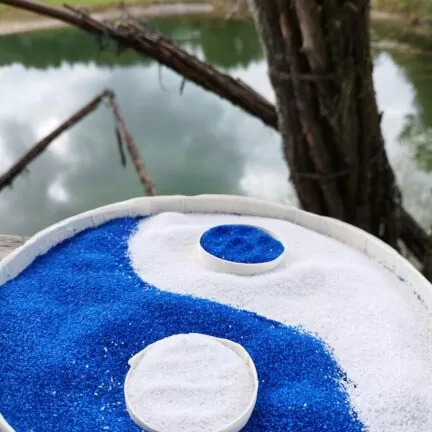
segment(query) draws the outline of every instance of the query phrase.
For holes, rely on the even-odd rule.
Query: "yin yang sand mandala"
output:
[[[242,345],[254,361],[259,381],[258,397],[252,416],[243,430],[247,432],[361,432],[430,432],[432,428],[432,322],[430,312],[414,293],[394,276],[357,251],[337,241],[283,220],[237,215],[167,213],[141,218],[120,218],[81,232],[57,245],[38,258],[20,274],[0,288],[0,413],[17,432],[86,431],[140,431],[125,408],[124,381],[129,369],[128,360],[145,347],[164,338],[181,333],[199,333],[227,339]],[[271,261],[284,254],[278,266],[268,272],[247,276],[216,272],[203,265],[196,253],[200,246],[217,257],[247,265]],[[171,402],[176,409],[185,409],[181,399]],[[268,232],[274,233],[281,242],[271,237]]]

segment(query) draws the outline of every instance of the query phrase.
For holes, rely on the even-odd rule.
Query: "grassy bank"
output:
[[[77,7],[81,7],[92,12],[100,12],[109,11],[117,9],[120,3],[120,0],[75,0],[71,1],[63,0],[37,0],[48,5],[59,7],[63,7],[64,4],[70,4]],[[187,5],[189,3],[209,3],[213,4],[215,12],[216,13],[220,14],[228,0],[124,0],[124,4],[131,6],[141,6],[166,5],[179,3]],[[0,21],[15,21],[34,20],[41,19],[41,17],[33,13],[27,12],[20,9],[2,5],[0,5]]]
[[[85,7],[91,10],[99,10],[104,8],[108,8],[117,7],[121,1],[118,0],[74,0],[71,4],[78,6]],[[124,0],[125,5],[140,5],[144,6],[153,5],[166,4],[185,3],[183,4],[192,3],[205,3],[207,2],[212,3],[211,0]],[[38,0],[44,3],[54,6],[61,7],[66,3],[65,0]]]
[[[410,20],[415,21],[432,21],[432,0],[372,0],[372,5],[376,10],[402,14]]]

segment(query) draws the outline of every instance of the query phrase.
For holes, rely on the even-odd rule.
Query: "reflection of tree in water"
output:
[[[411,114],[406,116],[404,127],[399,137],[400,141],[413,146],[415,150],[415,155],[419,168],[432,173],[432,127],[425,126],[419,119],[417,116]]]
[[[415,156],[420,168],[428,171],[432,171],[432,55],[417,56],[403,55],[394,55],[393,59],[403,71],[415,91],[415,102],[417,114],[415,116],[411,115],[406,118],[406,123],[400,135],[400,141],[406,143],[414,147]]]
[[[201,46],[204,52],[206,60],[210,63],[226,68],[246,67],[253,61],[261,60],[263,56],[262,50],[254,28],[251,23],[242,21],[217,21],[217,36],[215,36],[215,23],[211,21],[204,22],[201,35]]]
[[[28,67],[44,68],[58,66],[63,62],[72,63],[95,63],[99,65],[113,65],[150,64],[154,61],[138,55],[130,50],[117,56],[116,44],[105,40],[101,41],[95,37],[74,29],[65,28],[47,31],[41,31],[0,37],[0,66],[18,62]],[[151,26],[168,37],[190,48],[202,49],[207,61],[217,66],[225,68],[232,68],[240,66],[246,66],[251,62],[262,58],[261,48],[253,26],[248,22],[234,21],[206,20],[195,18],[187,18],[179,20],[178,18],[152,20]]]
[[[253,61],[261,60],[263,57],[262,49],[260,44],[254,26],[251,22],[240,20],[200,19],[195,18],[171,19],[164,18],[152,21],[154,28],[172,39],[181,43],[186,43],[190,47],[202,49],[206,61],[216,66],[226,69],[248,66]]]
[[[41,31],[4,36],[0,37],[0,65],[5,65],[13,63],[19,63],[27,67],[33,67],[43,69],[50,67],[58,67],[63,61],[71,64],[78,63],[86,63],[93,62],[99,65],[122,65],[133,64],[138,62],[150,64],[151,60],[138,56],[134,53],[130,52],[126,52],[119,56],[115,55],[115,46],[111,43],[108,49],[102,51],[99,45],[97,38],[80,31],[73,29],[66,28],[46,31]]]
[[[416,115],[410,114],[406,116],[403,129],[399,136],[400,142],[412,147],[419,168],[432,173],[432,53],[432,37],[429,38],[405,32],[393,27],[375,25],[374,30],[381,40],[392,40],[402,43],[403,49],[398,49],[388,50],[387,54],[391,56],[392,60],[399,68],[413,88],[415,95],[415,101]]]

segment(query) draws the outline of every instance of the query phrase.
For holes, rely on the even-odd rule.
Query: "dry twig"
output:
[[[48,135],[41,140],[32,147],[5,173],[0,178],[0,191],[5,187],[11,184],[16,177],[26,169],[28,165],[46,149],[55,139],[97,108],[103,99],[108,96],[109,91],[105,90],[98,95],[82,108],[79,110],[60,125]]]
[[[59,136],[96,109],[105,98],[109,99],[110,106],[116,123],[116,133],[121,159],[122,166],[126,166],[126,158],[123,149],[122,143],[125,142],[129,154],[134,164],[134,166],[147,195],[153,196],[158,194],[149,174],[145,168],[144,163],[119,111],[118,105],[115,99],[115,94],[109,90],[104,90],[82,108],[70,117],[47,136],[41,140],[32,147],[4,174],[0,178],[0,191],[5,187],[11,184],[16,177],[21,173],[27,170],[27,166],[37,157]]]
[[[147,196],[153,196],[157,195],[157,191],[148,172],[145,168],[144,163],[134,142],[130,134],[127,129],[124,121],[120,114],[117,102],[116,102],[114,93],[108,94],[109,101],[120,136],[122,141],[126,143],[126,147],[134,165],[141,182],[144,186]]]

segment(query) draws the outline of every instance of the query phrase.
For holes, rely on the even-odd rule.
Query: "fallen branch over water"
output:
[[[59,136],[96,109],[102,101],[105,98],[109,95],[109,91],[105,90],[98,95],[82,108],[75,113],[63,123],[54,130],[52,132],[37,143],[29,150],[5,173],[0,178],[0,191],[5,187],[10,185],[17,176],[24,171],[29,164],[36,158]]]
[[[276,110],[274,106],[251,88],[241,81],[219,71],[207,63],[198,59],[181,48],[167,38],[147,28],[142,28],[131,21],[120,24],[109,24],[101,22],[93,18],[87,13],[68,7],[69,11],[26,0],[0,0],[2,3],[56,19],[76,27],[99,37],[109,37],[118,43],[120,48],[124,49],[129,48],[152,58],[180,74],[186,79],[191,81],[205,89],[216,94],[261,120],[267,125],[278,130],[278,123]],[[401,237],[404,242],[420,262],[426,262],[426,252],[428,248],[428,236],[426,232],[412,217],[409,213],[402,209],[401,214]],[[311,77],[297,76],[298,80],[310,80]]]
[[[68,6],[69,11],[26,0],[0,0],[1,3],[60,20],[66,23],[79,28],[100,37],[109,37],[118,43],[120,48],[130,48],[153,59],[175,71],[187,79],[229,101],[254,116],[258,117],[266,124],[277,129],[277,118],[274,106],[244,83],[218,71],[212,66],[191,55],[164,36],[148,28],[142,28],[130,20],[119,25],[106,23],[96,20],[86,13]]]
[[[110,105],[117,125],[117,129],[121,140],[126,143],[126,147],[134,165],[141,182],[144,186],[147,196],[154,196],[158,194],[156,189],[149,174],[145,168],[144,163],[132,138],[126,127],[123,119],[120,114],[118,106],[113,92],[108,95]]]
[[[148,173],[145,168],[144,163],[134,142],[130,134],[127,129],[124,121],[120,114],[118,105],[115,99],[115,94],[109,90],[104,90],[88,103],[70,117],[47,136],[41,140],[32,147],[4,174],[0,178],[0,191],[7,186],[11,185],[14,179],[21,173],[26,170],[28,165],[36,158],[58,137],[96,109],[105,98],[108,98],[116,124],[120,139],[126,143],[126,147],[133,162],[138,175],[147,195],[152,196],[157,195],[156,189]]]

